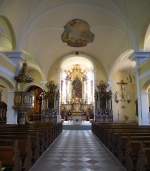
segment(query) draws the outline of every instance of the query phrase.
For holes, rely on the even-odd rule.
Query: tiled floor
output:
[[[35,164],[30,170],[31,171],[125,171],[125,170],[114,156],[104,147],[90,130],[64,130],[63,132],[52,146],[49,147],[49,148]]]

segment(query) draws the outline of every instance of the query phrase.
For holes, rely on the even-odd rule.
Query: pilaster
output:
[[[17,112],[13,109],[14,103],[14,91],[9,91],[8,94],[7,107],[8,105],[7,110],[7,124],[17,124]]]
[[[141,51],[143,52],[135,52],[134,55],[133,60],[135,60],[136,64],[136,79],[137,91],[138,107],[138,119],[139,125],[144,125],[146,124],[147,126],[149,118],[148,116],[148,113],[147,112],[149,111],[145,112],[145,105],[143,105],[144,103],[142,97],[142,90],[140,84],[141,67],[141,66],[149,60],[150,60],[150,52],[145,52]]]

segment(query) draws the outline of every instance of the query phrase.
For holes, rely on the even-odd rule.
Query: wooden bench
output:
[[[0,149],[0,154],[1,166],[4,170],[4,168],[10,170],[18,171],[21,170],[21,159],[19,158],[18,145],[17,141],[7,141],[7,142],[6,144],[6,140],[3,145],[1,142]]]
[[[128,145],[128,146],[125,156],[125,166],[127,169],[128,170],[137,170],[137,167],[139,170],[139,166],[140,166],[138,162],[139,162],[139,158],[142,158],[139,156],[142,156],[140,155],[144,153],[142,152],[146,150],[144,149],[150,148],[150,140],[142,141],[137,140],[130,142]],[[142,155],[143,156],[143,160],[146,156]]]
[[[29,169],[33,164],[39,157],[62,131],[62,124],[42,123],[35,123],[37,124],[25,125],[11,125],[1,124],[0,127],[0,159],[2,167],[12,168],[13,171],[28,171]]]
[[[150,148],[143,148],[138,157],[137,165],[136,166],[136,170],[139,171],[149,171],[150,169]]]
[[[14,154],[17,154],[17,158],[18,158],[17,160],[21,162],[20,163],[21,170],[29,170],[29,169],[32,165],[32,152],[31,145],[30,136],[26,137],[28,136],[24,134],[23,135],[19,135],[13,134],[15,135],[9,134],[7,135],[0,135],[0,148],[3,149],[3,154],[6,154],[4,153],[8,154],[8,150],[6,149],[11,149],[11,151],[14,151]],[[2,155],[0,159],[0,160],[4,159],[3,160],[7,161],[7,158],[4,158],[4,155]],[[13,148],[15,147],[11,145],[16,143],[15,148]],[[4,165],[3,161],[2,163],[2,167]],[[16,156],[14,161],[16,162],[16,161]],[[8,142],[11,142],[9,145]],[[8,148],[5,148],[6,147]],[[16,165],[15,166],[16,168]]]
[[[117,156],[120,161],[124,164],[128,171],[135,171],[137,170],[144,171],[145,168],[148,171],[148,168],[150,171],[150,166],[147,161],[150,161],[150,134],[150,127],[148,126],[139,126],[136,124],[114,124],[104,123],[106,124],[93,123],[92,126],[92,130],[113,153]],[[143,162],[142,165],[140,160],[143,156]],[[144,170],[140,170],[141,167]]]

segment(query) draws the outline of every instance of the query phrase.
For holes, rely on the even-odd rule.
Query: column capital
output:
[[[135,61],[140,63],[140,64],[144,63],[149,60],[150,60],[150,52],[146,51],[148,52],[144,51],[138,51],[134,52],[134,54],[131,59]]]
[[[14,51],[8,52],[10,51],[6,51],[2,53],[7,56],[14,64],[14,65],[18,66],[19,65],[25,60],[25,56],[23,52],[19,51]]]
[[[148,51],[138,51],[134,53],[134,57],[139,59],[143,58],[144,60],[145,58],[150,59],[150,52]]]

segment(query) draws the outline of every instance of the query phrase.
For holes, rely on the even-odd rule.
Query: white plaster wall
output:
[[[136,110],[136,102],[135,104],[136,98],[136,87],[135,80],[131,80],[133,81],[132,83],[128,82],[126,88],[127,96],[128,94],[131,100],[129,104],[126,100],[125,102],[119,101],[117,104],[115,101],[115,93],[116,91],[119,92],[120,95],[121,91],[119,84],[118,86],[117,83],[117,82],[121,82],[119,81],[124,80],[126,83],[127,81],[127,79],[128,73],[124,72],[116,72],[113,76],[111,81],[111,85],[113,94],[112,96],[113,116],[113,120],[116,122],[135,122],[137,121]]]
[[[9,91],[8,94],[7,105],[8,103],[7,112],[7,124],[17,124],[17,114],[15,110],[13,109],[14,103],[14,91]]]

